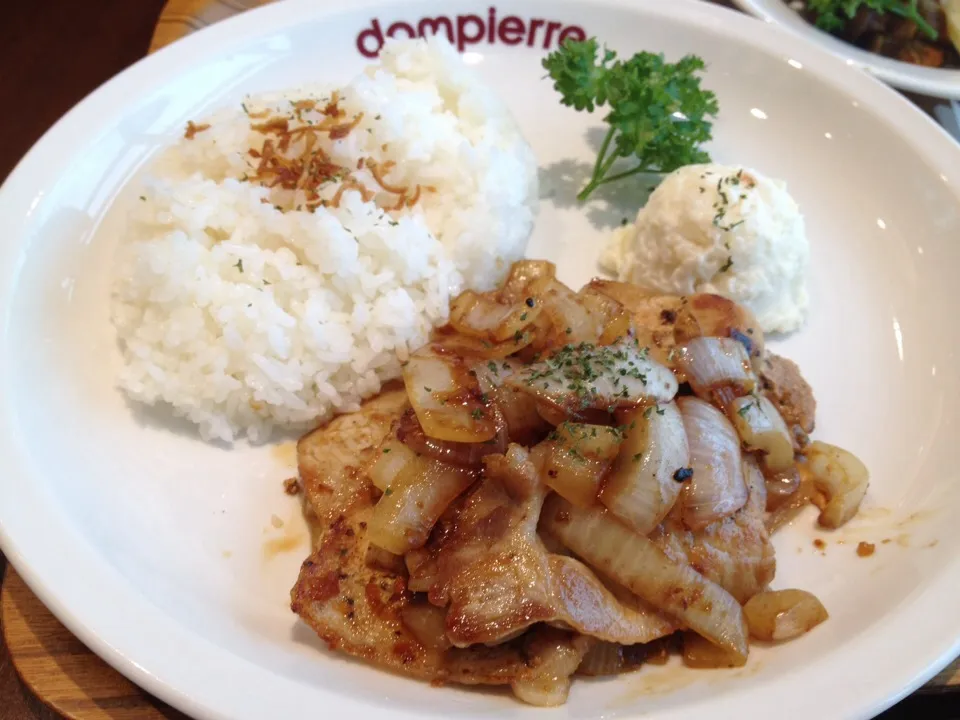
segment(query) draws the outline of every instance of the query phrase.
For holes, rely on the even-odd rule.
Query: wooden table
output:
[[[18,2],[0,0],[0,105],[4,110],[0,115],[0,179],[4,178],[28,149],[63,113],[97,86],[145,54],[164,0],[22,0]],[[49,710],[19,681],[5,646],[0,643],[0,720],[60,720],[62,716]],[[106,717],[135,719],[121,708],[105,709]],[[8,566],[0,553],[0,576]]]
[[[34,2],[0,2],[0,107],[5,108],[0,117],[0,179],[6,176],[21,156],[59,116],[98,85],[144,55],[165,0],[46,0]],[[59,720],[63,717],[46,707],[18,679],[6,647],[0,643],[0,720]],[[917,693],[883,716],[887,720],[900,717],[960,718],[960,690]],[[130,697],[120,697],[97,708],[95,716],[109,720],[145,720],[149,718],[183,718],[180,714],[167,708],[152,706],[146,708],[131,689]],[[83,646],[67,634],[58,650],[63,665],[72,657],[83,653]],[[0,578],[8,565],[0,553]],[[929,110],[929,101],[912,97]]]

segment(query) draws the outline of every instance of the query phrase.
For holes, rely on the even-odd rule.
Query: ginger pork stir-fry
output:
[[[776,563],[769,535],[810,502],[820,507],[820,524],[836,528],[854,516],[867,488],[867,471],[857,459],[839,448],[810,440],[816,402],[795,365],[766,351],[761,332],[745,309],[717,295],[651,296],[630,285],[596,280],[576,293],[558,281],[547,262],[515,263],[502,287],[485,295],[466,291],[453,302],[449,323],[405,364],[402,388],[387,388],[356,413],[340,417],[302,438],[298,450],[306,507],[316,527],[316,543],[292,592],[292,608],[332,647],[396,671],[440,683],[510,685],[518,698],[538,706],[564,703],[574,674],[607,675],[629,671],[677,646],[693,667],[730,667],[745,663],[751,639],[780,642],[801,635],[828,617],[816,597],[801,590],[770,591]]]

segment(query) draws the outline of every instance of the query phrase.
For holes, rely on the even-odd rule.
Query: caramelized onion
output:
[[[487,477],[499,481],[513,500],[523,501],[531,497],[540,483],[539,471],[526,449],[516,444],[511,444],[503,455],[487,455],[484,462]]]
[[[545,484],[563,497],[576,505],[586,507],[596,503],[603,477],[609,467],[609,463],[595,460],[580,454],[573,454],[561,443],[548,440],[540,444],[534,449],[533,456],[535,460],[542,469],[542,477]]]
[[[589,649],[577,670],[577,674],[589,676],[604,676],[615,675],[633,670],[641,666],[647,657],[647,644],[623,645],[607,642],[596,642]]]
[[[492,359],[501,360],[520,351],[532,343],[534,336],[531,332],[525,332],[499,343],[495,343],[441,329],[435,332],[432,341],[434,346],[458,355],[471,358],[488,360]]]
[[[595,425],[582,423],[564,422],[557,426],[555,431],[550,438],[560,444],[571,455],[580,455],[592,460],[607,462],[614,460],[618,455],[623,438],[623,432],[622,428],[605,425]]]
[[[555,277],[556,270],[554,264],[544,260],[521,260],[513,263],[507,277],[497,294],[498,301],[509,304],[524,301],[530,296],[529,290],[535,281]]]
[[[762,330],[749,309],[723,296],[707,293],[697,293],[688,297],[688,302],[685,308],[692,320],[692,325],[696,327],[696,336],[707,336],[721,338],[731,338],[742,345],[751,359],[758,365],[764,353],[764,338]],[[678,341],[682,342],[695,336],[690,334],[683,338],[678,331]]]
[[[714,390],[723,387],[735,388],[736,395],[750,393],[756,386],[756,378],[751,367],[750,359],[742,343],[730,338],[708,337],[697,337],[686,342],[680,352],[678,364],[697,396],[710,401]]]
[[[424,545],[436,521],[453,500],[471,485],[476,477],[474,473],[424,457],[417,457],[406,465],[394,482],[386,488],[376,505],[368,527],[368,537],[371,543],[392,553],[400,555]]]
[[[538,628],[527,637],[523,653],[527,661],[527,669],[511,682],[511,687],[517,698],[537,707],[552,707],[566,703],[571,683],[571,677],[575,673],[592,641],[588,638],[568,633],[552,628]]]
[[[779,498],[775,495],[768,494],[767,508],[770,512],[765,520],[766,529],[772,534],[788,524],[809,504],[811,504],[817,492],[812,480],[802,478],[796,491],[785,498]]]
[[[624,586],[654,606],[674,617],[711,641],[737,655],[745,657],[748,651],[746,627],[740,605],[726,590],[705,578],[688,565],[671,559],[654,543],[624,526],[609,512],[598,507],[578,508],[557,495],[548,497],[541,516],[541,526],[600,572]]]
[[[546,423],[551,426],[558,426],[567,420],[567,413],[553,405],[543,402],[537,401],[534,395],[529,395],[529,397],[534,398],[536,409],[539,417]],[[577,415],[582,416],[582,412]]]
[[[733,339],[741,343],[754,363],[758,365],[765,352],[763,334],[753,315],[748,309],[725,297],[707,293],[698,293],[688,296],[658,295],[634,284],[595,279],[587,286],[592,290],[617,300],[631,313],[638,333],[656,354],[667,355],[674,348],[694,338],[704,336]]]
[[[669,369],[648,357],[648,352],[630,340],[615,345],[602,347],[587,343],[566,346],[544,361],[530,365],[508,378],[506,384],[518,390],[532,395],[570,418],[577,419],[584,416],[587,410],[613,410],[620,407],[635,407],[643,403],[668,402],[676,395],[678,387],[676,379]]]
[[[403,370],[403,379],[408,396],[424,433],[435,439],[455,442],[478,443],[493,439],[498,433],[497,416],[490,409],[482,396],[475,374],[471,375],[464,360],[452,354],[428,345],[412,355]]]
[[[482,392],[487,394],[500,413],[509,441],[519,443],[525,446],[532,446],[544,438],[550,429],[550,424],[541,417],[536,399],[530,395],[505,386],[504,382],[522,366],[514,360],[490,361],[476,365],[472,368],[476,374]]]
[[[399,575],[405,573],[405,565],[404,558],[374,545],[370,543],[367,547],[365,562],[367,567]]]
[[[562,422],[548,438],[534,448],[533,455],[546,485],[573,503],[583,506],[595,504],[602,481],[618,451],[622,438],[622,432],[615,427]]]
[[[404,560],[409,577],[407,584],[408,589],[413,592],[428,592],[437,582],[439,575],[439,569],[435,558],[428,550],[421,548],[408,551],[404,556]]]
[[[501,304],[488,294],[481,294],[469,290],[460,294],[451,304],[450,325],[457,331],[463,334],[497,343],[509,340],[535,322],[542,310],[542,303],[534,302],[531,308],[524,300],[510,304]]]
[[[767,508],[772,510],[783,504],[800,489],[801,480],[797,467],[793,465],[780,473],[767,473],[764,478],[767,495]]]
[[[452,645],[446,634],[445,623],[445,610],[426,603],[412,603],[403,607],[400,612],[400,616],[403,623],[410,631],[421,645],[429,649],[440,651],[448,650]]]
[[[746,656],[735,652],[731,652],[711,642],[694,632],[686,632],[682,634],[683,644],[682,654],[684,663],[687,667],[702,669],[708,669],[740,667],[746,664]]]
[[[600,333],[596,341],[601,345],[608,345],[627,337],[631,334],[632,326],[632,320],[630,315],[619,302],[587,285],[577,293],[578,300],[590,313],[594,317],[600,320]]]
[[[753,596],[744,606],[744,614],[752,637],[764,641],[783,641],[792,639],[801,635],[828,619],[828,613],[819,600],[809,592],[795,589],[777,591],[765,591]]]
[[[407,464],[416,459],[416,453],[397,439],[389,436],[374,453],[373,457],[367,468],[367,473],[375,487],[382,491],[394,483]]]
[[[538,410],[538,403],[534,397],[510,387],[499,387],[494,390],[492,394],[505,424],[509,440],[527,446],[533,446],[542,440],[551,429],[551,424],[544,419]]]
[[[583,634],[606,641],[627,644],[650,642],[676,631],[676,623],[626,589],[611,587],[612,583],[605,583],[589,568],[578,560],[568,556],[553,556],[548,559],[551,578],[552,595],[557,606],[557,616],[551,623],[560,623]]]
[[[742,473],[740,441],[726,417],[710,404],[694,397],[682,397],[677,400],[689,446],[690,463],[693,473],[681,497],[684,523],[693,530],[700,529],[719,519],[729,516],[741,508],[747,501],[748,493]]]
[[[824,527],[837,528],[849,521],[856,513],[866,493],[869,482],[869,475],[867,469],[861,461],[852,454],[838,447],[815,440],[807,449],[807,462],[811,477],[817,489],[826,495],[827,502],[819,517],[819,523]]]
[[[539,350],[552,349],[571,343],[596,343],[603,333],[606,320],[602,315],[594,314],[567,286],[552,278],[535,281],[530,288],[531,293],[543,306],[543,312],[548,324],[541,325],[541,330],[534,345]]]
[[[605,480],[600,496],[601,502],[630,527],[645,536],[663,520],[675,503],[683,485],[675,479],[677,471],[689,465],[689,449],[682,416],[673,402],[617,414],[625,435],[617,460]]]
[[[493,439],[482,443],[470,443],[443,441],[427,436],[412,409],[403,414],[397,427],[397,438],[407,449],[442,462],[462,467],[479,467],[486,456],[504,452],[507,444],[506,428],[502,428]]]
[[[615,675],[623,672],[626,664],[623,652],[631,646],[624,646],[616,643],[602,642],[597,642],[588,651],[577,670],[578,674],[590,676],[604,676]]]
[[[739,436],[748,450],[762,452],[764,469],[773,474],[785,471],[794,466],[794,450],[790,432],[776,407],[764,395],[749,395],[734,399],[730,407],[730,417]]]

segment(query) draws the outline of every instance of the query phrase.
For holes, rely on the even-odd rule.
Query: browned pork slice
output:
[[[689,530],[684,524],[679,505],[651,535],[651,539],[672,559],[686,561],[700,574],[724,588],[742,604],[766,587],[773,579],[775,572],[775,555],[765,523],[766,490],[763,477],[752,458],[744,460],[744,478],[749,492],[746,504],[737,512],[696,531]]]
[[[442,530],[440,542],[429,548],[432,557],[412,572],[412,582],[417,583],[423,573],[430,576],[429,599],[435,605],[448,608],[446,620],[447,635],[455,646],[502,642],[538,622],[556,624],[600,639],[627,644],[649,642],[672,632],[676,626],[637,599],[635,604],[621,603],[590,569],[574,558],[548,553],[536,532],[546,489],[540,483],[520,501],[512,498],[500,481],[489,477],[475,487]]]
[[[317,537],[314,551],[304,563],[291,595],[291,607],[330,647],[404,674],[427,680],[468,684],[511,685],[519,698],[536,705],[560,704],[565,701],[572,676],[593,641],[574,632],[541,625],[499,646],[451,647],[443,626],[445,610],[418,603],[407,585],[403,563],[370,563],[371,557],[379,558],[386,553],[371,549],[365,533],[374,509],[372,486],[362,470],[397,418],[408,407],[403,392],[388,391],[364,404],[358,413],[342,416],[304,437],[298,446],[300,472]],[[439,612],[440,628],[431,628],[431,614],[423,609]]]
[[[303,563],[299,577],[291,593],[292,609],[305,620],[330,647],[421,678],[434,679],[443,673],[443,653],[422,647],[401,620],[400,613],[410,597],[403,575],[368,567],[366,563],[368,548],[365,531],[373,511],[372,486],[360,470],[407,405],[406,394],[400,389],[385,392],[364,404],[358,412],[338,417],[302,438],[298,445],[298,462],[306,502],[315,519],[316,545],[310,557]]]
[[[650,346],[651,356],[674,369],[676,353],[671,351],[688,340],[701,336],[731,337],[742,342],[753,360],[758,361],[764,354],[764,339],[762,331],[750,311],[736,303],[719,295],[699,293],[688,296],[655,294],[629,283],[595,279],[587,286],[618,301],[632,315],[640,344]]]
[[[530,673],[522,642],[494,649],[447,649],[441,644],[424,643],[404,622],[402,616],[411,603],[412,593],[407,589],[405,573],[368,566],[369,543],[365,532],[373,511],[372,486],[361,469],[407,405],[404,391],[387,391],[365,403],[358,412],[341,416],[305,436],[298,445],[298,460],[309,512],[315,517],[316,544],[313,552],[304,563],[291,594],[291,608],[333,649],[337,649],[399,672],[423,679],[471,684],[507,684]]]
[[[694,570],[683,557],[673,559],[651,540],[629,529],[607,510],[599,506],[577,507],[558,495],[551,495],[544,506],[541,527],[601,572],[711,641],[743,659],[748,654],[747,631],[741,607],[732,595]]]
[[[403,387],[398,383],[387,387],[380,394],[364,403],[359,411],[338,417],[301,438],[297,446],[298,469],[303,489],[307,512],[321,522],[335,520],[358,503],[369,504],[370,483],[358,470],[367,464],[376,446],[380,443],[409,404]]]
[[[679,354],[673,349],[696,336],[731,337],[743,343],[760,378],[762,391],[776,407],[794,434],[808,434],[813,431],[816,405],[812,390],[795,363],[765,350],[764,336],[752,313],[741,305],[721,296],[704,293],[685,296],[653,294],[633,284],[597,279],[588,286],[621,303],[632,315],[640,344],[649,346],[651,356],[677,372]]]
[[[767,353],[761,366],[760,375],[761,387],[764,394],[776,407],[785,422],[795,435],[809,434],[814,430],[816,403],[811,387],[803,377],[798,366],[792,361],[772,353]]]

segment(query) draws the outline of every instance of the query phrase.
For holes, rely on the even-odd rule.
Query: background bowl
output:
[[[901,89],[923,94],[950,99],[960,99],[960,69],[943,69],[922,67],[882,56],[859,48],[817,28],[806,21],[782,0],[732,0],[736,5],[753,15],[769,23],[775,23],[803,36],[826,50],[843,58],[848,62],[870,72],[882,80]]]

